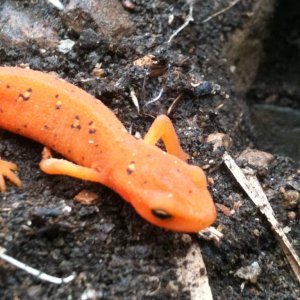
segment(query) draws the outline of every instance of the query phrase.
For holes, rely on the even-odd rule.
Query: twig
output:
[[[179,94],[174,100],[170,106],[167,111],[167,112],[168,117],[171,113],[176,104],[178,103],[182,96],[182,94]]]
[[[0,246],[0,258],[13,265],[17,267],[42,280],[47,281],[51,283],[58,284],[66,284],[72,281],[75,277],[75,273],[67,277],[63,278],[55,277],[42,272],[27,265],[5,254],[6,249]]]
[[[48,0],[48,2],[49,2],[53,5],[60,10],[63,10],[64,9],[64,5],[62,4],[60,0]]]
[[[290,243],[281,226],[275,217],[274,212],[262,188],[255,175],[248,175],[247,178],[242,171],[237,165],[231,156],[226,153],[223,156],[223,160],[226,165],[233,175],[237,181],[247,194],[256,206],[260,209],[261,213],[265,215],[273,230],[278,240],[291,267],[294,272],[299,283],[300,283],[300,260],[295,251],[291,243]]]
[[[190,22],[194,21],[193,16],[193,7],[194,1],[192,0],[187,0],[188,3],[189,1],[189,13],[185,21],[182,26],[179,27],[170,37],[167,43],[170,44],[173,38],[179,34],[185,27],[187,27]]]
[[[153,103],[157,101],[161,98],[163,92],[163,88],[162,87],[158,95],[159,96],[157,96],[153,99],[148,101],[148,102],[145,103],[145,106],[149,106],[148,105]]]
[[[232,8],[234,6],[239,2],[242,0],[236,0],[232,1],[229,5],[230,6],[225,7],[225,8],[220,10],[206,18],[206,19],[201,22],[204,23],[205,23],[218,16],[224,13],[228,10]]]

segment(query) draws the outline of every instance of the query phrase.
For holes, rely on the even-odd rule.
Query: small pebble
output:
[[[72,49],[75,44],[75,42],[69,39],[64,39],[66,40],[61,40],[59,43],[58,47],[58,51],[65,54],[71,51]]]
[[[274,160],[274,156],[272,154],[254,149],[250,149],[248,148],[241,153],[238,158],[238,162],[245,162],[250,165],[256,168],[267,168],[270,163]]]
[[[73,199],[79,202],[84,205],[92,205],[96,203],[99,199],[98,195],[95,193],[87,190],[83,190],[77,194]]]
[[[134,10],[135,6],[135,4],[129,0],[123,0],[122,3],[122,4],[124,8],[130,10]]]
[[[294,208],[298,205],[300,198],[300,194],[298,191],[292,190],[288,190],[286,191],[283,187],[281,188],[280,189],[281,194],[282,192],[284,198],[283,202],[283,206],[288,209],[290,209]]]
[[[240,278],[245,279],[251,282],[252,283],[256,283],[259,275],[260,275],[261,271],[262,271],[260,266],[259,265],[256,261],[252,263],[252,264],[245,267],[242,267],[236,271],[235,276],[239,277]]]
[[[288,213],[288,219],[291,221],[295,220],[297,215],[296,216],[296,212],[292,211],[291,211],[289,212]]]

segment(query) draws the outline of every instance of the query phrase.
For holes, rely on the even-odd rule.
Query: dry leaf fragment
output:
[[[179,279],[187,288],[190,292],[190,299],[195,300],[213,300],[212,293],[210,287],[204,262],[202,257],[200,248],[197,244],[193,244],[190,248],[185,258],[180,258],[177,262],[179,267],[177,272]]]

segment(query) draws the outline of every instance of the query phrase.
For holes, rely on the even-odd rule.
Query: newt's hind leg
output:
[[[5,192],[6,190],[6,186],[4,177],[8,178],[9,180],[17,186],[21,186],[21,180],[12,172],[15,171],[17,169],[17,165],[13,163],[3,160],[0,159],[0,190],[1,192]]]
[[[170,119],[165,115],[160,115],[155,119],[144,138],[144,142],[147,144],[155,145],[161,138],[166,148],[167,152],[183,160],[187,160],[189,156],[182,149],[179,142],[178,137],[176,133],[173,125]]]
[[[49,149],[45,147],[42,153],[42,159],[39,165],[42,171],[48,174],[59,175],[64,175],[85,180],[97,182],[102,182],[101,174],[94,169],[77,165],[69,161],[63,159],[59,159],[53,158],[51,153]]]

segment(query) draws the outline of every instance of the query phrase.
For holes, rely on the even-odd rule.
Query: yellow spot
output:
[[[19,96],[17,100],[17,102],[19,102],[28,101],[30,98],[32,93],[32,89],[30,88],[24,92],[20,94],[19,95]]]
[[[88,143],[90,144],[94,144],[96,142],[93,140],[89,140]]]
[[[173,198],[173,194],[171,193],[170,192],[167,196],[169,197],[167,198]]]
[[[62,105],[62,102],[61,101],[57,101],[55,107],[56,109],[60,109]]]
[[[73,128],[81,129],[81,127],[79,119],[76,119],[75,117],[75,119],[71,126]]]
[[[131,162],[128,166],[127,168],[127,172],[128,174],[132,174],[135,170],[135,162]]]

